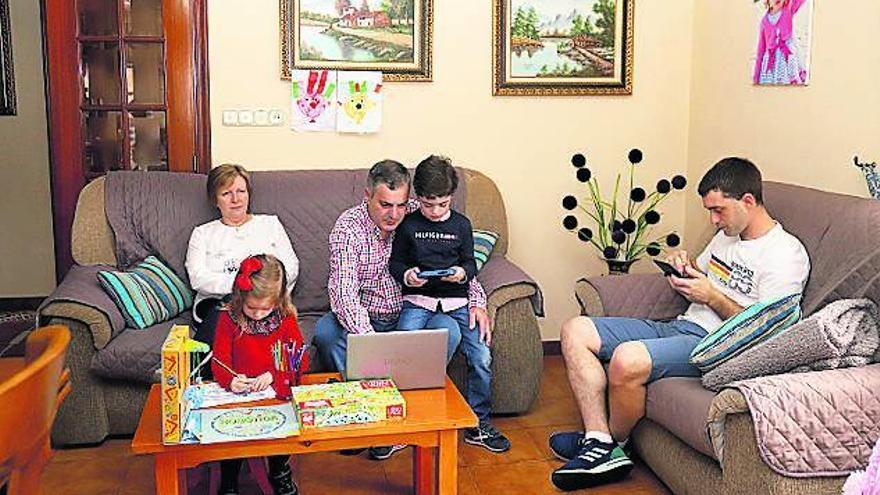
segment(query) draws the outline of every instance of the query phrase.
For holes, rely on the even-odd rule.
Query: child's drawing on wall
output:
[[[759,16],[758,31],[758,44],[753,73],[753,83],[760,85],[807,85],[809,78],[810,36],[811,32],[812,0],[754,0]]]

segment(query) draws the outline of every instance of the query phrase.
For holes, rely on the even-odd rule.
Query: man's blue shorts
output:
[[[687,320],[655,321],[643,319],[618,317],[598,317],[590,319],[595,325],[601,340],[601,346],[597,357],[604,362],[609,362],[618,344],[629,341],[641,341],[646,347],[652,359],[652,369],[649,382],[665,377],[676,376],[701,376],[699,369],[689,363],[690,353],[707,333],[701,326]]]

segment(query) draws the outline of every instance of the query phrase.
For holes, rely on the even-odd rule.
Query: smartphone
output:
[[[433,278],[441,278],[446,276],[455,275],[455,270],[451,268],[446,269],[430,270],[421,271],[416,274],[416,277],[424,279]]]
[[[661,270],[665,276],[669,276],[673,275],[680,278],[688,278],[676,269],[675,266],[667,262],[654,259],[653,261]]]

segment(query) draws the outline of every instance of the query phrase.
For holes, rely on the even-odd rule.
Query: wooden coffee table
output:
[[[162,495],[187,493],[185,469],[207,462],[225,459],[286,454],[301,454],[399,444],[414,446],[413,473],[416,494],[431,494],[436,483],[437,493],[444,495],[457,493],[458,429],[477,426],[477,419],[453,383],[447,378],[445,388],[401,392],[406,401],[407,416],[404,420],[367,424],[305,430],[298,436],[275,440],[262,440],[209,444],[163,445],[161,439],[160,406],[160,387],[157,383],[151,388],[132,443],[132,450],[137,454],[149,454],[155,457],[156,491]],[[323,383],[337,374],[311,374],[304,377],[305,383]],[[269,401],[262,404],[281,403],[278,401]]]

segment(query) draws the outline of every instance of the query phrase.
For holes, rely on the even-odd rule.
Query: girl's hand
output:
[[[441,278],[441,280],[452,283],[461,283],[465,280],[466,276],[466,272],[462,267],[458,266],[453,266],[455,267],[450,267],[456,272],[452,275],[447,276]]]
[[[262,391],[266,389],[272,384],[273,380],[273,375],[267,371],[253,379],[252,389],[257,392]]]
[[[234,376],[230,384],[230,390],[233,392],[238,394],[247,393],[251,391],[252,385],[253,380],[243,375],[238,374]]]
[[[404,277],[405,285],[409,287],[421,287],[427,283],[427,279],[423,279],[416,276],[416,275],[421,270],[417,267],[413,267],[408,270],[404,273]]]

